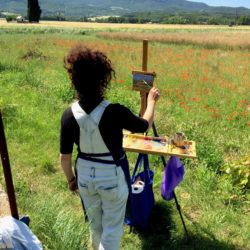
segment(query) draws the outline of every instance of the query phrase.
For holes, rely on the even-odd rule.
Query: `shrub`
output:
[[[6,17],[6,21],[9,22],[16,20],[16,17],[18,16],[14,15],[7,15]]]
[[[228,162],[222,166],[221,165],[220,171],[226,175],[227,177],[231,179],[233,185],[238,187],[243,190],[244,189],[250,189],[250,170],[249,172],[250,164],[250,157],[244,157],[240,159],[232,161],[233,162]]]
[[[42,52],[35,48],[36,49],[30,49],[20,58],[26,60],[32,59],[45,60],[48,58],[42,53]]]

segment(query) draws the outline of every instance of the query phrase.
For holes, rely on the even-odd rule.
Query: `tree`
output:
[[[246,16],[240,16],[239,21],[238,19],[238,24],[241,25],[250,25],[250,17]]]
[[[41,11],[38,0],[28,0],[28,9],[27,14],[29,22],[39,22],[40,16],[42,11]]]

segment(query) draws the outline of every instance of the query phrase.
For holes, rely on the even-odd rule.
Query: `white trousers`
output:
[[[92,244],[93,250],[119,250],[120,240],[123,233],[123,226],[125,214],[126,204],[128,196],[128,188],[122,168],[114,165],[99,163],[88,161],[78,158],[76,166],[77,167],[78,183],[80,194],[84,204],[90,224],[90,237]]]

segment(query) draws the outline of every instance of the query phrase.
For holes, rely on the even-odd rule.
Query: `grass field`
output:
[[[81,206],[78,195],[70,193],[67,189],[67,184],[59,165],[59,140],[60,118],[63,111],[73,99],[68,77],[63,67],[63,59],[69,49],[75,44],[80,42],[91,48],[103,50],[110,58],[116,70],[116,76],[106,96],[113,102],[121,102],[135,112],[139,113],[140,99],[139,93],[131,90],[131,70],[141,69],[142,45],[140,39],[150,36],[148,70],[157,72],[156,84],[161,91],[161,98],[157,107],[155,121],[158,132],[162,135],[171,135],[177,131],[183,131],[190,140],[196,141],[198,158],[194,160],[185,160],[185,178],[176,190],[190,237],[189,245],[185,243],[185,234],[174,201],[166,202],[160,198],[160,189],[163,167],[157,156],[150,156],[150,163],[155,172],[155,180],[154,187],[157,203],[154,209],[149,229],[145,232],[138,231],[131,235],[126,226],[121,249],[250,249],[250,217],[249,213],[250,161],[250,60],[249,39],[238,41],[245,46],[230,46],[230,33],[234,37],[249,37],[250,29],[244,27],[208,26],[118,25],[46,22],[39,24],[9,24],[0,20],[0,105],[3,114],[18,205],[21,214],[28,214],[31,219],[31,228],[44,245],[45,249],[62,250],[70,249],[74,250],[87,249],[88,233],[87,224],[83,222]],[[225,41],[219,46],[208,46],[207,39],[198,44],[191,39],[201,33],[212,40],[216,32],[216,39]],[[189,42],[182,42],[175,40],[155,40],[151,37],[161,37],[164,29],[164,36],[176,34]],[[129,152],[128,156],[132,167],[137,155]],[[0,169],[0,183],[4,183],[2,169]]]

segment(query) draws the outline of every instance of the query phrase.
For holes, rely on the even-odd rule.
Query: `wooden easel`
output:
[[[1,111],[0,112],[0,152],[3,168],[4,175],[9,203],[12,217],[19,220],[19,216],[17,207],[15,194],[13,182],[12,177],[11,169],[10,165],[8,152],[7,147],[7,145],[5,137],[4,128]]]
[[[143,40],[143,49],[142,66],[142,71],[147,71],[148,57],[148,40]],[[140,92],[141,98],[141,103],[140,116],[142,117],[146,110],[147,104],[147,92],[143,91]]]
[[[148,55],[148,40],[143,40],[143,48],[142,65],[142,69],[143,71],[147,71]],[[181,212],[181,208],[178,202],[175,192],[173,191],[174,198],[176,205],[176,207],[179,213],[184,229],[186,237],[186,241],[188,241],[189,238],[185,223]],[[143,115],[145,112],[147,105],[147,92],[142,91],[140,92],[141,98],[141,103],[140,116],[144,116]],[[159,137],[155,125],[154,121],[152,126],[153,132],[155,137]],[[161,156],[162,163],[165,168],[166,165],[166,161],[165,157],[161,155],[160,158]]]

